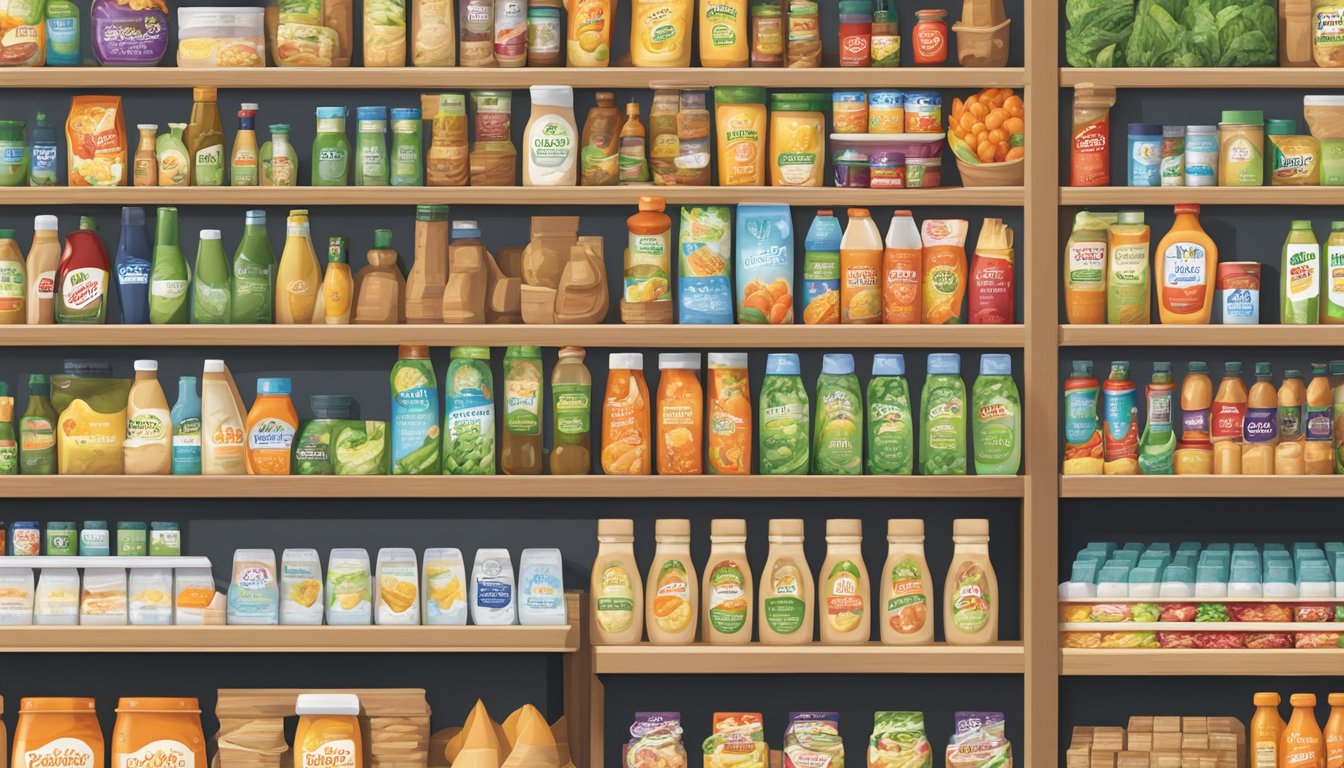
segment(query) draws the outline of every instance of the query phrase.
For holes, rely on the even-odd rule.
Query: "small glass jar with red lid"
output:
[[[948,27],[946,22],[947,12],[939,9],[916,11],[917,22],[913,29],[913,42],[914,64],[919,65],[937,65],[946,63],[948,52]]]

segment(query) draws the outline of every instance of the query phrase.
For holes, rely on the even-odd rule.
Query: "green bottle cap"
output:
[[[328,262],[332,264],[341,264],[348,263],[348,238],[341,236],[331,236],[329,239],[328,252]]]
[[[374,235],[374,249],[385,250],[391,249],[392,239],[392,232],[388,229],[376,229]]]
[[[485,346],[453,346],[450,351],[450,359],[454,360],[459,359],[486,360],[490,360],[490,348]]]

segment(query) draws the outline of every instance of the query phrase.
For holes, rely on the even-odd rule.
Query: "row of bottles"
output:
[[[1248,744],[1249,754],[1248,768],[1338,768],[1344,765],[1344,693],[1329,693],[1328,698],[1330,712],[1324,731],[1314,715],[1318,697],[1310,693],[1295,693],[1290,696],[1292,711],[1291,720],[1285,723],[1279,712],[1282,696],[1273,692],[1257,692],[1252,699],[1256,709],[1250,721]]]
[[[933,590],[925,557],[923,520],[894,518],[887,523],[888,556],[880,575],[878,601],[874,610],[872,587],[862,553],[862,521],[855,519],[830,519],[826,525],[827,554],[821,568],[819,589],[804,553],[804,522],[800,519],[774,519],[769,522],[769,550],[758,591],[746,555],[746,521],[741,519],[714,519],[711,524],[711,552],[699,583],[690,555],[691,525],[686,519],[661,519],[656,522],[656,551],[644,584],[634,556],[634,523],[628,519],[598,520],[599,551],[592,570],[593,628],[596,645],[639,644],[646,634],[651,644],[680,645],[700,641],[718,645],[749,644],[756,624],[760,643],[774,645],[810,644],[816,640],[818,624],[822,644],[863,644],[869,642],[876,613],[882,643],[911,645],[933,643],[934,628],[931,616]],[[947,643],[964,645],[994,644],[998,636],[998,585],[989,557],[987,519],[956,519],[953,524],[954,553],[944,589],[943,624]]]

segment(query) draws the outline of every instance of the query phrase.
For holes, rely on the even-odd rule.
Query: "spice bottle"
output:
[[[872,0],[840,0],[839,5],[840,24],[839,35],[839,58],[841,67],[868,67],[871,63],[871,38],[874,19]]]

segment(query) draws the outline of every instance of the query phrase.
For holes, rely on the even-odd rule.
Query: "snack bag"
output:
[[[45,59],[45,14],[46,0],[0,0],[0,66],[43,66]]]
[[[731,261],[732,239],[730,211],[726,206],[682,206],[679,233],[679,292],[680,310],[678,322],[682,324],[729,324],[733,323],[731,276]]]
[[[762,715],[758,713],[730,713],[714,713],[712,735],[704,741],[704,768],[768,768],[769,750],[764,740]]]
[[[788,726],[784,736],[783,759],[784,768],[844,768],[843,742],[838,731],[838,712],[795,712],[790,714]]]
[[[794,268],[792,222],[789,206],[783,205],[739,204],[737,211],[737,237],[736,272],[742,287],[738,295],[738,323],[793,324],[792,296]]]
[[[628,768],[687,768],[688,758],[681,740],[680,712],[637,712],[635,720],[630,729],[631,737],[624,756],[624,765]]]
[[[932,750],[925,734],[923,712],[882,712],[874,713],[874,726],[867,753],[867,768],[932,768]]]
[[[962,324],[962,301],[966,292],[968,268],[965,247],[968,231],[968,220],[930,219],[923,222],[921,234],[923,245],[922,293],[923,314],[922,321],[928,324]]]
[[[956,712],[955,717],[956,726],[954,735],[950,738],[946,751],[946,768],[1013,768],[1012,748],[1005,735],[1005,717],[1003,713],[991,712]]]
[[[66,127],[68,154],[68,176],[70,186],[91,187],[126,186],[127,173],[127,141],[120,96],[87,95],[73,97]]]

